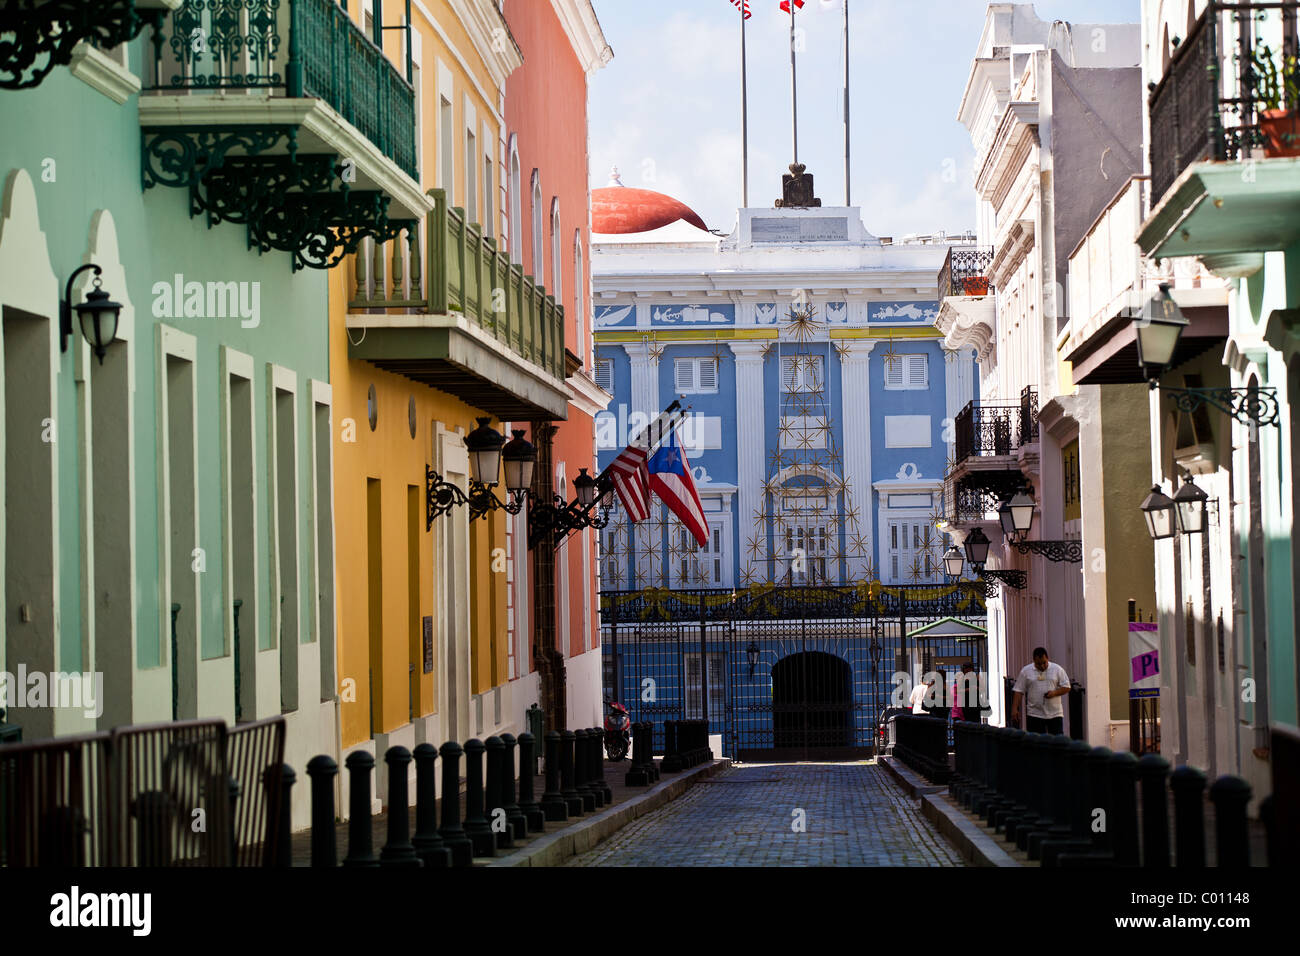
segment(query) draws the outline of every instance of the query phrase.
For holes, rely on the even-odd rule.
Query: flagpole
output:
[[[742,87],[742,208],[748,208],[748,133],[747,110],[747,69],[746,46],[745,13],[745,5],[743,2],[740,7]]]
[[[848,0],[843,0],[844,30],[844,108],[845,152],[845,206],[851,206],[850,165],[850,72],[849,57],[850,53],[849,34],[849,17]]]
[[[796,7],[795,0],[790,0],[789,4],[790,18],[790,48],[791,70],[792,116],[792,125],[793,163],[798,164],[797,131],[797,95],[796,72],[795,37],[795,15]]]

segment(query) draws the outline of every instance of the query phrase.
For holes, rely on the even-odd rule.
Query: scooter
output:
[[[613,761],[620,761],[626,757],[630,748],[630,734],[631,722],[629,712],[620,703],[610,700],[605,701],[605,747],[608,758]]]

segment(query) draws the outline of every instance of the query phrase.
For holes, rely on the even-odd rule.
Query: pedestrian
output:
[[[928,679],[916,684],[911,693],[909,699],[909,704],[914,715],[922,715],[925,713],[924,704],[925,699],[929,691],[934,685],[935,681],[933,676]]]
[[[968,697],[971,680],[968,676],[974,672],[973,664],[968,662],[961,665],[961,673],[954,678],[951,714],[953,721],[966,720],[965,713],[966,708],[962,701],[969,703]],[[978,708],[970,708],[978,715]],[[978,716],[973,719],[978,720]]]
[[[1019,674],[1013,686],[1014,694],[1011,718],[1013,725],[1019,726],[1022,699],[1028,696],[1026,728],[1028,732],[1060,735],[1064,733],[1063,702],[1062,698],[1070,693],[1070,680],[1061,666],[1049,660],[1046,648],[1039,646],[1033,651],[1033,663],[1024,667]]]

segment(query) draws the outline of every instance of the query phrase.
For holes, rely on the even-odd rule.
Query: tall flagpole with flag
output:
[[[740,13],[741,37],[740,51],[741,55],[742,119],[742,208],[748,208],[748,131],[747,108],[747,83],[746,22],[751,15],[748,0],[730,0]]]
[[[843,0],[844,65],[844,99],[845,175],[845,206],[851,206],[850,165],[850,88],[849,0]]]
[[[792,163],[798,164],[797,115],[797,85],[796,81],[795,24],[795,13],[799,6],[802,6],[803,0],[784,0],[781,7],[790,13],[790,49],[791,71],[792,119],[792,146],[793,150]]]

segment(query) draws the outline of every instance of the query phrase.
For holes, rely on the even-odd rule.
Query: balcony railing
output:
[[[444,189],[429,190],[435,205],[427,220],[428,258],[422,257],[419,230],[408,230],[404,237],[385,243],[368,242],[353,258],[354,292],[348,304],[351,312],[399,310],[427,314],[459,313],[501,343],[561,381],[566,378],[564,351],[564,311],[561,305],[496,246],[495,239],[484,237],[481,225],[467,220],[461,207],[449,207]]]
[[[940,300],[949,296],[982,296],[991,292],[988,276],[988,269],[993,259],[995,250],[991,247],[976,249],[958,249],[950,247],[949,251],[938,277],[938,294]]]
[[[954,456],[956,463],[974,457],[1010,456],[1021,446],[1038,442],[1038,406],[1036,389],[1031,386],[1023,389],[1020,404],[986,404],[968,403],[955,417]]]
[[[155,67],[151,90],[162,92],[272,92],[291,98],[311,97],[323,100],[412,178],[417,178],[414,90],[404,77],[334,0],[242,0],[236,4],[215,0],[188,0],[164,19],[153,40]]]
[[[1260,127],[1259,96],[1262,84],[1256,60],[1263,47],[1284,58],[1274,65],[1280,67],[1299,51],[1297,22],[1300,0],[1274,0],[1270,2],[1226,2],[1211,0],[1189,36],[1179,44],[1162,79],[1149,96],[1151,135],[1152,203],[1156,205],[1187,166],[1199,161],[1244,158],[1266,141]],[[1284,105],[1291,110],[1297,107],[1293,93],[1283,90]]]

